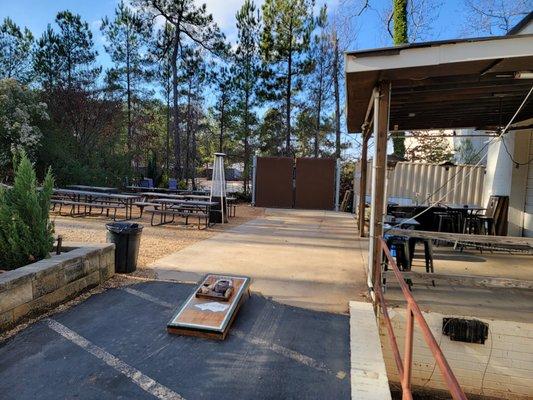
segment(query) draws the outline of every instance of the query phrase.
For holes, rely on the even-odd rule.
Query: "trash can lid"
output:
[[[142,231],[143,227],[143,226],[137,223],[123,222],[111,222],[113,223],[108,223],[106,224],[106,228],[110,231],[116,233],[136,233]]]

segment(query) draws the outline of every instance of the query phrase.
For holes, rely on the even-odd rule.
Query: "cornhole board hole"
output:
[[[167,329],[168,333],[183,335],[200,337],[212,339],[224,340],[235,318],[240,307],[249,296],[249,289],[250,277],[235,276],[208,274],[194,290],[167,325]],[[206,284],[212,284],[220,279],[228,279],[232,281],[233,287],[231,295],[227,301],[197,297],[196,294],[199,288]]]

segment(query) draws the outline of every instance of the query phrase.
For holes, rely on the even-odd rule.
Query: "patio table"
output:
[[[66,189],[79,190],[96,192],[109,193],[118,193],[118,189],[117,188],[109,187],[93,186],[85,185],[68,185]]]
[[[73,199],[78,202],[82,202],[81,201],[82,196],[88,204],[98,199],[115,200],[125,206],[126,215],[125,220],[131,219],[132,213],[133,203],[141,198],[141,196],[137,195],[114,193],[107,193],[91,191],[82,190],[66,189],[59,189],[53,189],[53,193],[66,196]]]
[[[217,205],[217,202],[207,201],[192,200],[178,199],[161,198],[157,199],[152,199],[153,202],[161,204],[161,210],[157,211],[149,211],[153,213],[158,212],[161,217],[160,225],[162,225],[173,221],[175,212],[181,210],[185,213],[198,213],[205,214],[206,224],[207,228],[209,224],[209,215],[211,206]],[[172,214],[172,221],[166,221],[167,214]],[[152,226],[154,225],[153,222],[154,215],[152,215]]]

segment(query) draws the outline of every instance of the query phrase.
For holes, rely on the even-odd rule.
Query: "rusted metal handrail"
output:
[[[431,331],[422,313],[402,275],[398,268],[394,259],[391,255],[384,239],[380,237],[380,245],[399,283],[403,294],[407,302],[407,324],[405,340],[404,356],[402,360],[396,338],[388,312],[386,303],[381,286],[381,271],[377,271],[374,289],[379,302],[389,336],[393,354],[397,368],[401,378],[402,394],[402,400],[412,400],[411,387],[411,374],[413,345],[414,323],[416,321],[421,331],[425,341],[437,363],[441,374],[454,400],[466,400],[467,398],[460,386],[447,361]]]

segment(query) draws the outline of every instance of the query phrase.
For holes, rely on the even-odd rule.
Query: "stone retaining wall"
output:
[[[98,285],[111,277],[115,272],[114,257],[114,244],[90,244],[90,245],[66,243],[63,250],[70,250],[59,255],[10,271],[5,272],[0,274],[0,332],[7,330],[26,318],[38,315],[48,309],[76,296],[82,292]]]

